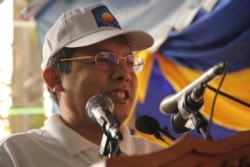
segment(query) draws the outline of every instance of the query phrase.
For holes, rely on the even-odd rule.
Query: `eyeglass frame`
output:
[[[99,52],[97,53],[93,56],[83,56],[67,58],[61,58],[60,61],[61,62],[69,61],[82,60],[94,59],[94,63],[99,63],[101,62],[97,62],[97,58],[99,54],[104,53],[111,53],[112,55],[117,57],[118,59],[117,63],[115,63],[110,61],[107,63],[115,64],[113,65],[118,65],[120,63],[120,59],[124,60],[125,64],[129,66],[133,67],[133,71],[137,73],[138,72],[139,72],[143,69],[143,65],[145,64],[143,59],[142,57],[131,54],[128,55],[123,57],[113,52]],[[141,64],[135,65],[131,65],[127,64],[127,57],[130,57],[128,56],[133,56],[133,57],[138,59],[139,61],[137,62],[142,62]],[[138,69],[137,71],[136,67],[140,67],[139,71]]]

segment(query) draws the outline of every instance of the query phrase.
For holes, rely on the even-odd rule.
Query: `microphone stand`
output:
[[[105,134],[103,134],[100,148],[99,153],[103,156],[105,156],[111,158],[112,156],[116,156],[120,154],[121,152],[119,147],[120,141],[121,140],[116,140],[111,137],[109,137]]]
[[[205,86],[206,85],[202,84],[198,86],[193,90],[196,90],[196,95],[192,94],[192,93],[188,96],[183,96],[185,97],[183,106],[185,109],[185,110],[189,111],[190,114],[189,114],[188,118],[190,118],[194,126],[199,133],[201,133],[206,140],[212,140],[212,136],[211,136],[210,132],[207,132],[208,128],[208,123],[206,119],[204,117],[199,111],[199,109],[203,106],[204,100],[202,95],[203,95],[205,90]],[[192,99],[192,96],[195,96],[195,98],[193,97]]]
[[[174,141],[175,140],[177,139],[172,135],[171,134],[168,129],[169,128],[165,127],[162,129],[160,127],[159,131],[163,133],[163,134],[169,138]]]
[[[106,127],[106,123],[108,123],[104,120],[100,119],[99,122],[102,128],[104,133],[103,134],[100,148],[99,153],[103,156],[110,157],[119,155],[121,152],[119,146],[119,145],[123,138],[122,134],[119,132],[115,131],[116,133],[116,135],[112,135],[111,133],[108,133],[111,128],[112,130],[112,127]],[[120,126],[120,124],[118,120],[114,117],[111,115],[106,115],[108,116],[110,121],[114,122],[113,124],[117,126]],[[107,128],[110,128],[108,131]],[[116,123],[118,122],[119,124]]]
[[[204,139],[208,140],[212,140],[212,137],[209,131],[207,134],[208,124],[208,123],[201,113],[198,111],[196,110],[192,112],[190,118],[196,129],[199,133],[201,133],[204,138]]]

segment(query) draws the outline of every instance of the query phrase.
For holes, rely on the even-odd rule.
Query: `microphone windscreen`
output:
[[[109,110],[111,112],[113,111],[114,107],[112,100],[108,97],[103,95],[96,95],[92,97],[91,97],[88,101],[86,105],[85,109],[89,117],[93,119],[94,118],[93,113],[93,111],[92,110],[98,107],[102,107],[102,109],[107,110]]]
[[[152,135],[154,135],[160,128],[159,122],[155,119],[151,117],[146,115],[143,115],[137,118],[135,123],[136,129],[140,131],[141,132]]]

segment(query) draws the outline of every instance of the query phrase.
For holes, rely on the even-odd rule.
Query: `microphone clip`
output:
[[[99,153],[103,156],[110,157],[118,155],[121,153],[119,146],[120,142],[123,140],[123,136],[119,130],[120,128],[120,123],[117,118],[112,115],[109,111],[106,111],[106,116],[110,122],[111,124],[111,126],[106,123],[105,119],[99,119],[101,120],[99,123],[101,126],[104,133],[103,134],[101,144],[99,151]],[[104,111],[105,113],[105,110]]]
[[[179,114],[178,111],[177,111],[172,114],[171,119],[171,123],[175,132],[180,133],[184,133],[191,130],[191,129],[195,129],[200,133],[202,134],[205,139],[212,139],[211,134],[207,133],[208,125],[207,121],[204,117],[199,111],[203,106],[204,102],[203,95],[205,91],[206,86],[205,84],[201,84],[196,87],[195,87],[191,93],[187,94],[183,94],[178,105]]]
[[[122,153],[121,152],[119,145],[120,144],[120,140],[116,140],[107,136],[106,134],[103,134],[101,144],[99,151],[99,152],[102,156],[106,156],[106,157],[110,158],[114,156],[116,156]]]

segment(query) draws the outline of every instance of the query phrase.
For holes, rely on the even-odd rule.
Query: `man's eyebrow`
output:
[[[113,52],[111,50],[103,48],[97,47],[92,47],[88,49],[88,53],[91,54],[97,54],[99,52]]]
[[[85,47],[84,50],[80,49],[82,48],[76,49],[76,53],[81,53],[81,51],[85,51],[84,52],[85,54],[94,55],[101,51],[102,51],[102,50],[96,47],[90,47],[86,49]]]
[[[97,47],[98,48],[92,49],[96,52],[114,52],[114,51],[110,49]]]

